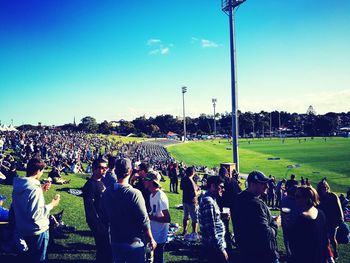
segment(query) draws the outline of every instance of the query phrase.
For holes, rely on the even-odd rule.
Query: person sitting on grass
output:
[[[69,183],[69,181],[64,180],[61,176],[61,174],[59,168],[55,166],[53,166],[51,171],[49,172],[48,177],[49,178],[51,178],[53,183],[55,184],[59,184],[60,185]]]

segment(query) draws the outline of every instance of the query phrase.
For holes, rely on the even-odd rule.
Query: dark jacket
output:
[[[86,219],[87,224],[94,234],[101,234],[101,232],[107,231],[106,227],[102,223],[100,219],[101,212],[100,203],[102,195],[105,189],[105,187],[102,181],[97,181],[91,178],[89,178],[85,184],[83,188],[83,196]]]
[[[267,262],[272,262],[279,257],[277,250],[277,244],[276,240],[277,232],[277,225],[273,219],[269,210],[265,203],[253,194],[245,190],[238,195],[237,200],[237,204],[235,216],[237,227],[235,235],[238,246],[246,263],[260,262],[258,263]]]

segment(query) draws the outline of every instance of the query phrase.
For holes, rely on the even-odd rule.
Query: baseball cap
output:
[[[129,173],[130,169],[132,169],[132,167],[131,160],[128,158],[120,158],[122,159],[117,159],[115,163],[115,171],[117,175],[123,175]]]
[[[249,173],[247,180],[248,182],[252,182],[265,183],[269,182],[271,179],[267,177],[260,171],[251,171],[253,172]]]
[[[145,178],[143,179],[146,181],[151,181],[155,183],[159,186],[160,186],[160,182],[161,178],[160,174],[156,171],[151,171],[147,173]]]

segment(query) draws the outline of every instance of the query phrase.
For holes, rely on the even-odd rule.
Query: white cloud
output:
[[[192,45],[193,44],[197,42],[199,39],[195,37],[192,37],[191,40]]]
[[[160,45],[162,41],[159,39],[150,39],[147,41],[147,45],[149,46]]]
[[[216,43],[213,41],[206,39],[201,39],[196,37],[192,37],[191,40],[191,44],[197,44],[201,46],[203,48],[216,48],[220,46],[220,45]]]
[[[148,53],[151,55],[155,55],[159,53],[161,51],[159,49],[156,49],[152,50]]]
[[[204,48],[217,48],[218,46],[219,45],[214,42],[209,40],[203,39],[201,41],[201,46]]]
[[[165,55],[169,53],[169,49],[167,46],[166,48],[162,48],[160,49],[160,53],[163,55]]]
[[[162,41],[163,40],[157,39],[149,39],[147,42],[147,46],[153,47],[151,48],[153,49],[148,52],[149,55],[165,55],[169,54],[171,48],[175,46],[171,43],[167,45],[164,45]]]

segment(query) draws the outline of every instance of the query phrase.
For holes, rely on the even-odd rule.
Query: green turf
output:
[[[271,174],[278,178],[289,177],[292,172],[300,178],[301,176],[308,177],[314,184],[326,176],[333,190],[337,192],[346,192],[350,185],[350,139],[346,138],[336,138],[329,138],[325,141],[323,138],[303,139],[289,138],[284,140],[284,144],[280,139],[244,139],[239,141],[240,172],[247,173],[255,169],[261,170],[267,175]],[[167,148],[177,160],[181,160],[190,165],[206,165],[210,167],[217,166],[222,162],[232,162],[232,145],[226,140],[209,141],[191,142],[185,144],[170,146]],[[300,167],[288,170],[287,165],[300,164]],[[269,157],[277,157],[282,158],[279,160],[268,160]]]
[[[298,139],[287,139],[283,145],[280,140],[251,140],[250,144],[245,140],[240,142],[241,170],[245,173],[256,168],[280,177],[293,172],[299,175],[307,175],[315,181],[319,178],[327,176],[336,190],[344,190],[350,185],[349,178],[350,172],[347,160],[350,160],[350,140],[339,138],[328,139],[326,143],[320,138],[299,143]],[[60,190],[68,185],[58,186],[53,185],[49,192],[45,194],[46,203],[50,201],[56,193],[61,193],[61,204],[52,212],[55,213],[65,209],[63,220],[66,224],[76,226],[78,231],[74,234],[70,234],[68,239],[56,239],[57,246],[51,249],[49,256],[50,262],[92,262],[94,258],[94,252],[93,239],[86,224],[82,198],[74,196]],[[218,166],[220,162],[226,162],[231,161],[231,151],[225,148],[231,148],[230,144],[222,140],[221,142],[217,141],[197,142],[169,147],[172,154],[179,160],[183,160],[189,164],[198,164],[212,166]],[[182,224],[182,211],[175,208],[176,205],[181,203],[181,194],[174,194],[169,192],[169,179],[162,184],[169,200],[172,222]],[[193,255],[192,251],[180,250],[165,252],[166,262],[183,262],[194,261],[199,262],[197,255]],[[72,175],[64,176],[65,179],[71,179],[69,188],[81,188],[86,181],[87,175]],[[339,263],[350,263],[350,252],[349,245],[341,245]],[[0,185],[0,194],[5,195],[9,198],[5,203],[5,207],[10,207],[12,186]],[[280,251],[284,254],[282,231],[278,232],[278,243]],[[0,254],[0,262],[15,262],[13,257]],[[300,163],[302,167],[288,171],[286,165]],[[281,157],[281,161],[266,161],[267,157]],[[21,176],[25,174],[20,171]],[[320,174],[312,173],[314,171]]]

